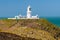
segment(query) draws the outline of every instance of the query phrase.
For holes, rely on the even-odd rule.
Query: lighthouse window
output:
[[[31,8],[28,9],[31,11]]]

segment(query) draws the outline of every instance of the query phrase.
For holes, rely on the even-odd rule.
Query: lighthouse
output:
[[[17,19],[15,18],[20,19],[39,19],[38,15],[32,16],[31,13],[32,11],[30,5],[27,7],[27,15],[26,16],[18,15],[13,18],[7,18],[10,19]]]
[[[30,4],[27,8],[27,18],[31,18],[31,9]]]

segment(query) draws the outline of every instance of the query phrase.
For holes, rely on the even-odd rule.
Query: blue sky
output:
[[[19,14],[26,15],[26,10],[28,9],[26,9],[28,5],[31,5],[32,11],[32,15],[36,15],[37,14],[41,17],[60,17],[60,0],[0,0],[0,17],[14,17],[14,16]]]

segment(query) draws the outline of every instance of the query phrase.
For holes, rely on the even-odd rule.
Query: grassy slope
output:
[[[0,20],[0,31],[3,32],[7,32],[19,35],[25,37],[36,38],[36,39],[49,40],[47,39],[51,40],[55,40],[56,39],[60,40],[60,28],[59,28],[54,25],[50,23],[46,20],[44,19],[35,20],[31,20],[27,19],[29,20],[17,20],[19,21],[13,20]]]

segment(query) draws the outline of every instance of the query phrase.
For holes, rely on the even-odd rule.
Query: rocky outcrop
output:
[[[14,34],[4,32],[0,32],[0,40],[39,40],[37,39],[32,38],[22,37],[21,36]]]

